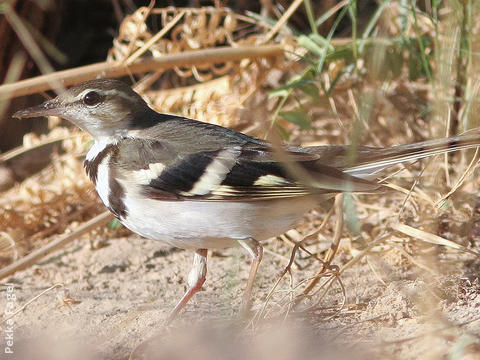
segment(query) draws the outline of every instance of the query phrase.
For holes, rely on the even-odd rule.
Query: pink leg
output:
[[[245,290],[243,298],[242,311],[245,314],[249,310],[252,291],[253,286],[259,266],[263,257],[263,247],[259,242],[254,239],[248,239],[244,240],[238,240],[241,246],[245,248],[249,253],[252,257],[252,262],[246,289]]]
[[[195,252],[193,266],[189,274],[188,279],[188,289],[184,295],[172,311],[166,321],[166,325],[169,325],[188,302],[195,293],[200,290],[205,281],[206,277],[207,267],[207,249],[200,249]]]

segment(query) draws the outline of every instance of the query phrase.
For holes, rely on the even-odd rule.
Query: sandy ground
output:
[[[87,238],[80,239],[36,265],[16,274],[7,280],[13,287],[3,286],[0,295],[0,309],[17,308],[56,283],[64,285],[45,293],[12,318],[13,324],[2,323],[2,354],[9,334],[13,339],[11,358],[64,359],[127,359],[134,348],[145,340],[152,339],[134,356],[143,358],[180,359],[242,359],[247,358],[304,359],[353,358],[437,359],[448,354],[464,354],[453,359],[477,358],[480,353],[477,335],[480,329],[480,288],[477,277],[480,261],[453,253],[434,253],[442,275],[429,273],[411,265],[394,263],[385,254],[370,256],[341,275],[347,296],[344,307],[338,311],[342,298],[339,286],[334,286],[318,306],[308,311],[293,312],[284,320],[279,304],[289,288],[288,278],[281,282],[273,302],[269,305],[267,319],[248,323],[237,317],[241,296],[248,275],[249,258],[241,248],[228,249],[209,256],[207,283],[169,329],[161,324],[183,293],[192,257],[192,252],[177,249],[132,235],[126,238],[111,239],[102,247],[93,250]],[[275,254],[278,248],[288,248],[276,239],[266,245],[266,252],[254,290],[254,312],[261,308],[266,296],[286,264],[286,259]],[[303,270],[295,269],[292,279],[295,283],[312,275],[318,267],[319,263],[299,256],[299,265],[307,264]],[[340,265],[352,258],[348,253],[340,253],[334,261]]]

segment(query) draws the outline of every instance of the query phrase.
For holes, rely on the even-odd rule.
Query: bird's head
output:
[[[24,118],[46,116],[59,116],[71,122],[96,138],[107,136],[120,136],[134,124],[135,120],[152,111],[141,97],[127,85],[120,81],[112,79],[98,79],[79,84],[68,89],[53,99],[36,106],[16,112],[13,116],[17,118]]]

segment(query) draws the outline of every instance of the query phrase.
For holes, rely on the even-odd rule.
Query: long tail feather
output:
[[[352,165],[346,165],[342,170],[354,176],[364,178],[368,178],[373,176],[380,171],[390,166],[401,163],[412,161],[440,154],[454,152],[456,151],[480,147],[480,130],[476,129],[475,131],[471,131],[462,135],[447,138],[431,140],[410,144],[396,146],[389,148],[368,148],[372,151],[369,151],[364,148],[358,152],[357,157]]]

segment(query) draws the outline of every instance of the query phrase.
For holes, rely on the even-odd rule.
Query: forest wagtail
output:
[[[385,148],[357,147],[352,160],[351,147],[342,145],[302,147],[284,144],[279,150],[270,143],[227,128],[178,116],[158,113],[149,107],[145,101],[125,83],[111,79],[100,79],[86,82],[75,86],[43,104],[16,112],[13,117],[22,118],[45,116],[58,116],[68,120],[94,137],[94,143],[86,156],[85,168],[105,206],[129,229],[144,237],[165,242],[176,247],[195,250],[194,262],[188,278],[188,290],[172,311],[168,321],[172,320],[188,301],[203,285],[206,275],[207,249],[227,248],[239,244],[249,252],[253,258],[243,303],[248,305],[255,276],[263,254],[261,241],[284,233],[321,201],[341,192],[373,192],[381,187],[376,178],[377,173],[389,166],[442,153],[477,147],[480,143],[480,130],[474,130],[459,136]]]

